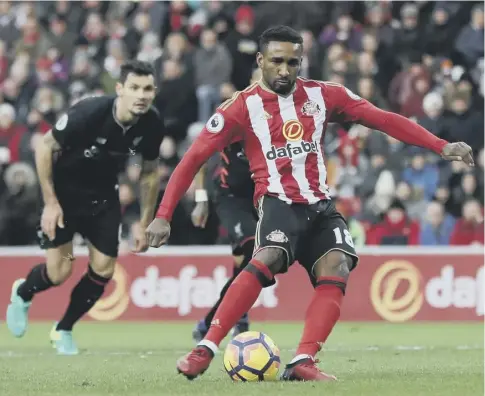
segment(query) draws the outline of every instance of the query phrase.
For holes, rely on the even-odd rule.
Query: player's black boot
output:
[[[193,341],[197,344],[204,338],[208,331],[208,328],[206,324],[205,319],[201,319],[197,324],[192,333]]]
[[[249,331],[249,320],[248,315],[246,312],[241,318],[233,329],[232,335],[233,339],[235,337],[239,334]]]

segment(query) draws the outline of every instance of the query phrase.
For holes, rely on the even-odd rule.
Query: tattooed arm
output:
[[[61,149],[60,145],[54,137],[51,130],[41,139],[35,151],[35,155],[36,167],[43,198],[45,204],[58,204],[58,200],[54,188],[52,176],[52,168],[53,162],[52,157],[54,152]]]
[[[143,231],[150,224],[154,217],[155,208],[160,187],[160,180],[158,176],[158,159],[153,161],[149,160],[143,160],[142,171],[140,181],[141,218],[140,221]]]
[[[160,182],[158,174],[158,159],[156,160],[143,160],[141,177],[140,178],[140,190],[141,212],[141,216],[139,226],[135,227],[133,233],[133,237],[135,244],[134,248],[131,250],[135,253],[145,252],[149,246],[146,238],[145,231],[148,226],[153,219],[159,190]]]

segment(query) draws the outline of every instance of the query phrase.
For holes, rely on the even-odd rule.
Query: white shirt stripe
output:
[[[278,171],[276,166],[276,162],[266,158],[265,153],[271,150],[272,143],[271,142],[271,136],[268,121],[264,116],[264,106],[261,97],[257,94],[246,97],[246,103],[250,119],[251,125],[256,136],[259,140],[261,145],[268,170],[269,176],[268,180],[269,184],[268,188],[268,192],[278,194],[278,198],[283,201],[290,204],[293,201],[287,197],[281,182],[281,176]]]
[[[306,167],[306,161],[308,153],[304,152],[298,155],[294,155],[291,159],[292,171],[293,176],[299,187],[301,195],[311,204],[319,201],[319,198],[316,197],[311,190],[305,171]],[[297,114],[294,103],[293,94],[285,98],[278,95],[278,100],[280,109],[280,113],[283,121],[283,123],[290,120],[299,120]],[[296,142],[289,142],[290,145],[300,145]]]
[[[319,174],[319,188],[321,192],[325,194],[329,197],[330,195],[328,185],[326,184],[327,172],[324,161],[323,154],[323,146],[321,140],[322,138],[323,128],[325,121],[326,108],[324,99],[323,98],[322,91],[320,87],[304,87],[307,94],[308,98],[318,104],[322,112],[316,117],[314,117],[315,131],[313,134],[312,139],[320,148],[317,153],[317,163]]]

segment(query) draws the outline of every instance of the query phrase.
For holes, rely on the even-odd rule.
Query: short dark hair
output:
[[[264,31],[261,35],[259,39],[259,43],[260,51],[263,52],[271,41],[282,42],[289,42],[297,44],[303,45],[303,39],[301,35],[297,31],[290,27],[283,25],[271,27]]]
[[[153,67],[150,63],[142,61],[136,60],[130,60],[122,65],[119,80],[122,84],[126,81],[128,74],[131,73],[138,75],[144,76],[155,75],[155,72]]]

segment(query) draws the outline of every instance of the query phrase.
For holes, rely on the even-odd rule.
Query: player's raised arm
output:
[[[178,203],[189,187],[196,174],[204,163],[215,153],[221,150],[230,143],[241,140],[237,106],[235,104],[227,111],[218,110],[209,120],[201,133],[193,143],[173,172],[168,183],[161,203],[158,209],[155,219],[147,229],[147,237],[149,245],[153,247],[159,247],[168,241],[170,234],[170,229],[169,222]]]
[[[405,143],[426,148],[435,152],[447,160],[455,160],[462,161],[469,165],[474,166],[472,154],[472,149],[465,142],[451,143],[437,137],[416,123],[398,114],[382,110],[356,95],[346,88],[340,85],[329,84],[325,83],[327,95],[332,102],[333,112],[333,117],[335,121],[357,122],[370,128],[379,130]]]

